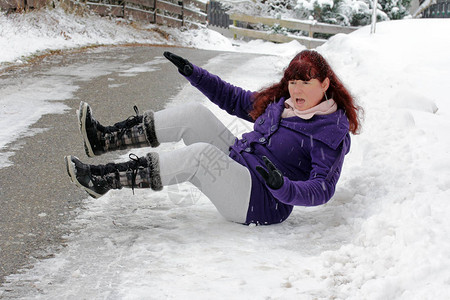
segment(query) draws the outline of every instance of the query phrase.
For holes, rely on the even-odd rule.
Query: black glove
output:
[[[193,72],[193,65],[187,60],[181,57],[170,52],[165,51],[163,54],[166,58],[172,62],[178,69],[181,74],[185,76],[190,76]]]
[[[266,166],[268,171],[267,170],[260,166],[256,166],[256,170],[259,172],[266,182],[267,186],[268,186],[272,189],[276,190],[280,188],[281,188],[284,183],[284,179],[282,174],[280,170],[278,170],[272,162],[265,156],[263,156],[263,160]]]

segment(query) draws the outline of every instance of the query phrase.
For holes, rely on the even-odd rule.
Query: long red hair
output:
[[[360,120],[358,114],[362,109],[355,104],[355,100],[334,72],[326,60],[317,51],[309,50],[302,51],[293,58],[284,72],[284,75],[280,82],[266,88],[258,92],[254,96],[253,109],[249,115],[255,120],[262,114],[263,114],[269,103],[277,101],[284,96],[285,99],[289,98],[288,84],[290,80],[299,80],[308,81],[312,79],[317,79],[322,82],[329,77],[330,83],[323,100],[327,98],[334,100],[339,108],[344,110],[349,121],[349,131],[356,135],[360,129]]]

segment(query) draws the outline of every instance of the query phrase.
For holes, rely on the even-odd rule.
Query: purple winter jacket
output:
[[[335,187],[339,178],[345,154],[349,152],[350,146],[349,123],[344,111],[340,109],[330,115],[316,115],[307,121],[298,117],[280,118],[284,108],[284,98],[270,104],[262,115],[253,122],[248,113],[252,110],[253,92],[234,86],[222,80],[218,77],[199,67],[194,65],[193,74],[186,78],[190,83],[221,108],[231,114],[254,123],[254,130],[245,134],[230,147],[230,157],[249,169],[252,179],[251,196],[246,223],[264,224],[282,223],[291,213],[294,205],[305,206],[314,206],[323,204],[330,200],[335,191]],[[279,190],[270,189],[255,168],[259,165],[265,167],[262,156],[267,156],[284,175],[284,184]]]

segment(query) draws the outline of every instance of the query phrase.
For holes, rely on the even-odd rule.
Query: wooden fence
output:
[[[279,19],[264,17],[258,17],[239,14],[229,14],[224,10],[219,2],[215,1],[210,1],[208,9],[208,24],[214,26],[226,29],[235,38],[239,36],[254,39],[261,39],[281,43],[288,42],[295,40],[309,48],[314,48],[321,45],[326,42],[326,38],[318,38],[317,34],[330,36],[339,33],[349,33],[357,29],[357,27],[342,26],[320,23],[315,21]],[[308,36],[301,36],[287,33],[285,34],[268,31],[255,30],[254,28],[261,24],[266,26],[283,28],[288,30],[306,33]],[[218,30],[225,34],[224,29]]]
[[[357,29],[356,27],[348,27],[319,23],[312,21],[289,20],[250,16],[239,14],[227,14],[218,1],[203,2],[199,0],[82,0],[78,1],[70,0],[59,0],[65,7],[75,10],[83,11],[87,10],[95,12],[102,16],[108,16],[125,18],[136,21],[140,21],[177,27],[189,25],[207,24],[226,28],[227,32],[235,37],[240,36],[249,38],[260,39],[281,43],[296,40],[309,48],[314,48],[326,42],[326,38],[316,38],[316,33],[331,35],[338,33],[349,33]],[[5,10],[13,10],[43,7],[50,0],[0,0],[0,9]],[[252,24],[263,24],[269,26],[274,26],[307,33],[307,36],[275,33],[267,31],[254,30]]]
[[[171,0],[124,0],[117,3],[110,1],[110,3],[87,1],[86,4],[90,10],[95,12],[102,16],[108,16],[128,18],[128,19],[166,25],[171,26],[178,27],[194,23],[206,24],[207,15],[206,12],[206,3],[195,0],[185,0],[181,1]]]
[[[47,2],[47,0],[0,0],[0,10],[5,11],[19,11],[29,9],[33,9],[40,8],[46,6]]]
[[[238,14],[231,14],[229,19],[233,21],[233,25],[229,25],[229,29],[234,35],[267,40],[282,43],[296,40],[300,43],[308,48],[314,48],[321,45],[327,41],[326,39],[313,37],[315,33],[326,34],[330,36],[339,33],[349,33],[355,31],[358,27],[341,26],[315,22],[316,21],[289,20],[261,17],[257,17]],[[272,33],[267,31],[262,31],[243,28],[236,25],[240,23],[249,24],[263,24],[269,26],[277,26],[292,30],[302,31],[308,33],[308,36],[300,36],[289,34]]]
[[[80,11],[87,10],[97,13],[101,16],[121,17],[133,20],[178,27],[193,24],[206,24],[207,18],[207,3],[196,0],[102,0],[83,0],[79,1],[67,0],[58,0],[66,7],[71,9]],[[44,6],[48,0],[0,0],[0,9],[8,11],[30,8],[38,8],[34,3],[40,3],[40,6]]]

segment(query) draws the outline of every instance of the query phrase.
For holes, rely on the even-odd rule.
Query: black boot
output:
[[[122,163],[111,163],[104,165],[90,165],[82,163],[77,157],[71,156],[65,156],[65,162],[68,174],[74,183],[85,190],[90,195],[95,198],[98,198],[105,194],[111,189],[120,189],[123,187],[136,188],[150,188],[157,191],[163,188],[160,175],[159,166],[159,157],[157,153],[150,153],[140,158],[130,153],[130,161]]]
[[[131,148],[149,147],[147,146],[155,147],[159,146],[154,126],[154,122],[153,111],[146,111],[143,115],[139,115],[138,108],[134,106],[136,115],[125,120],[117,123],[112,126],[103,126],[93,117],[91,108],[86,102],[81,102],[78,112],[79,126],[84,142],[86,154],[90,157],[102,154],[109,151],[120,150]]]

